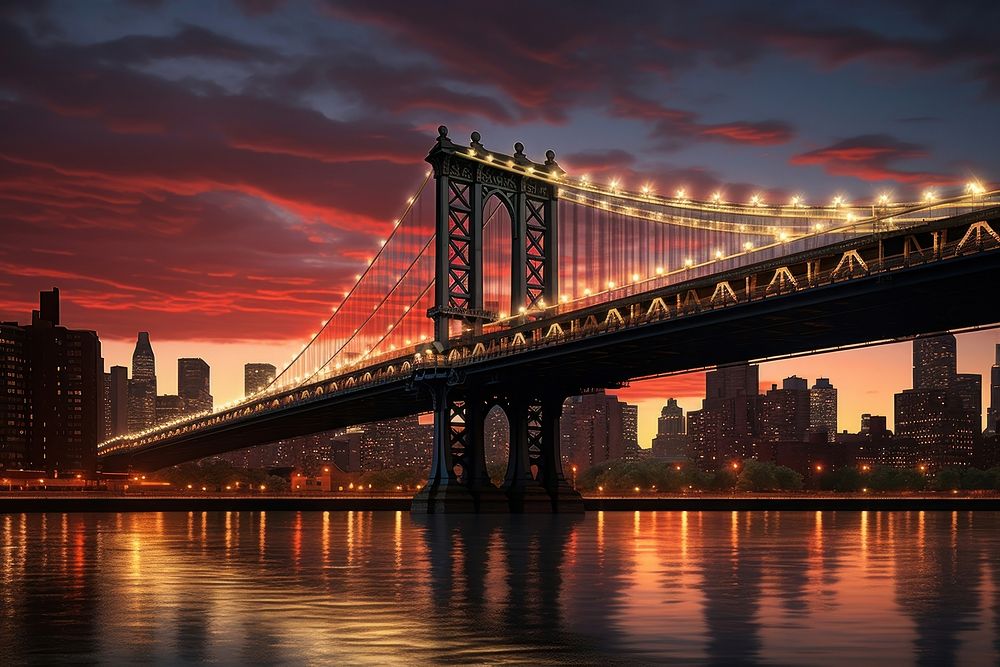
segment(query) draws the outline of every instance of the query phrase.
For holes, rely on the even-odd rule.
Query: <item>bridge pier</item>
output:
[[[501,401],[509,423],[509,444],[508,465],[504,481],[500,489],[493,485],[486,469],[484,440],[485,416],[494,403],[480,392],[465,388],[456,377],[437,377],[423,382],[433,398],[434,422],[432,464],[427,484],[414,497],[410,511],[421,514],[513,512],[512,513],[583,512],[582,498],[568,483],[563,473],[559,448],[559,423],[564,397],[560,392],[539,397],[520,396]]]
[[[454,378],[435,378],[425,383],[432,394],[434,421],[431,470],[427,484],[415,495],[411,507],[411,512],[424,514],[477,512],[482,513],[507,512],[507,499],[491,482],[486,469],[483,436],[485,402],[474,392],[470,392],[454,384]]]

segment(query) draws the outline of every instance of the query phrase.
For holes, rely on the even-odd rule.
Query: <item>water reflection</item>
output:
[[[856,513],[698,512],[593,513],[585,517],[412,517],[407,513],[194,513],[0,515],[0,653],[7,662],[117,662],[390,663],[560,663],[841,664],[851,661],[923,664],[995,664],[1000,656],[1000,513]]]

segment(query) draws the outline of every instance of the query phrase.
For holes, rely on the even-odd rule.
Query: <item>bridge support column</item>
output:
[[[544,425],[543,407],[540,401],[534,398],[518,397],[510,401],[508,414],[509,432],[509,443],[508,466],[502,489],[507,495],[511,512],[520,513],[550,512],[552,508],[551,498],[537,476],[541,471],[542,436]]]
[[[570,484],[566,479],[562,468],[561,453],[560,418],[562,414],[565,397],[560,394],[551,394],[542,399],[541,465],[538,476],[549,495],[553,512],[562,513],[579,513],[584,511],[582,497]]]
[[[411,507],[411,512],[424,514],[486,512],[507,512],[507,504],[503,495],[490,481],[486,469],[483,436],[483,425],[485,417],[484,403],[477,395],[466,392],[442,379],[426,383],[432,394],[434,421],[431,470],[427,484],[414,497]]]

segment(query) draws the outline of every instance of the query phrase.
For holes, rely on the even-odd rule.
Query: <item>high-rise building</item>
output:
[[[987,414],[987,421],[986,432],[989,434],[995,434],[1000,433],[1000,344],[997,344],[995,350],[996,357],[990,373],[990,401]]]
[[[0,397],[0,436],[0,465],[41,470],[53,475],[74,470],[92,471],[96,462],[96,446],[104,431],[104,378],[100,342],[95,331],[71,330],[60,325],[59,290],[54,289],[40,294],[40,310],[33,311],[31,324],[23,326],[8,322],[0,326],[0,373],[5,381],[6,394]]]
[[[213,398],[210,392],[210,366],[201,358],[180,358],[178,362],[178,396],[183,400],[183,414],[193,414],[212,411],[213,406]]]
[[[161,424],[178,418],[186,414],[184,400],[178,395],[158,395],[155,402],[156,416],[156,423]]]
[[[684,411],[678,404],[676,399],[670,398],[661,410],[658,420],[658,428],[657,433],[652,442],[652,454],[655,458],[670,461],[682,461],[687,457],[688,439],[685,428]]]
[[[156,420],[156,389],[155,358],[152,350],[148,332],[139,332],[132,359],[132,377],[128,384],[129,389],[128,426],[130,432],[138,432],[152,427]]]
[[[951,387],[956,377],[957,358],[956,341],[955,337],[951,334],[917,337],[913,342],[913,389],[939,389]]]
[[[247,363],[244,367],[244,377],[245,395],[248,396],[256,393],[266,388],[276,378],[276,368],[274,365],[265,363]]]
[[[837,432],[837,390],[830,382],[828,378],[818,378],[810,390],[810,417],[809,432],[814,433],[826,433],[827,442],[834,442]]]
[[[627,460],[635,460],[638,456],[639,452],[638,435],[638,406],[622,402],[621,406],[623,437],[624,450],[623,457]]]
[[[111,433],[113,416],[112,393],[112,380],[110,372],[104,372],[102,380],[102,408],[103,414],[101,435],[98,440],[105,441],[111,437]]]
[[[331,451],[333,463],[341,470],[345,472],[358,472],[362,471],[361,462],[361,443],[364,432],[361,427],[351,427],[334,437],[331,442]]]
[[[811,394],[806,380],[794,375],[783,380],[781,390],[774,384],[762,400],[760,423],[760,437],[761,441],[782,442],[805,442],[810,431],[811,415]]]
[[[706,469],[715,468],[733,458],[740,459],[748,457],[751,453],[753,440],[757,433],[761,403],[759,392],[759,370],[757,365],[739,364],[719,368],[706,374],[706,394],[701,410],[691,411],[688,415],[689,457]]]
[[[28,452],[31,405],[28,383],[28,353],[27,331],[15,322],[2,322],[0,326],[0,469],[25,468]]]
[[[363,433],[360,444],[360,468],[366,471],[406,467],[422,467],[429,464],[431,445],[431,425],[421,425],[417,416],[370,423],[363,426]]]
[[[110,370],[110,386],[111,413],[110,436],[113,437],[128,434],[128,427],[129,389],[128,368],[123,366],[112,366]]]
[[[935,469],[951,466],[963,466],[971,463],[981,428],[981,377],[956,374],[955,336],[947,335],[930,338],[916,338],[913,349],[914,367],[914,388],[895,394],[895,425],[897,438],[915,443],[917,459]]]
[[[600,390],[595,392],[571,397],[565,402],[560,422],[561,455],[564,466],[577,465],[580,470],[611,460],[635,458],[638,454],[637,436],[626,432],[626,422],[631,419],[629,405]]]
[[[977,424],[981,426],[982,418],[982,376],[978,374],[956,374],[953,389],[960,399],[963,407],[973,413]]]

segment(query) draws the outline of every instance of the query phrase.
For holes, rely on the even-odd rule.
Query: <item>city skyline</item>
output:
[[[838,414],[839,431],[855,431],[864,413],[886,415],[890,430],[894,425],[893,395],[912,384],[912,349],[910,340],[864,348],[819,354],[761,363],[760,393],[764,393],[774,383],[780,384],[783,378],[795,375],[809,379],[810,385],[818,377],[828,377],[839,391]],[[639,407],[639,445],[644,448],[650,447],[657,428],[657,418],[667,398],[675,398],[686,413],[699,408],[704,392],[704,371],[632,383],[630,387],[607,392]],[[167,361],[196,354],[205,359],[213,370],[213,392],[218,405],[244,396],[244,364],[267,362],[267,357],[236,359],[230,356],[225,344],[203,343],[201,348],[189,341],[157,341],[152,331],[154,349]],[[975,373],[983,376],[983,421],[990,401],[990,370],[995,361],[995,346],[1000,343],[1000,328],[957,334],[959,373]],[[135,339],[122,344],[102,339],[106,366],[119,365],[114,359],[122,358],[120,365],[129,366]],[[157,378],[159,394],[176,394],[176,378],[170,374]],[[872,364],[878,364],[880,385],[877,390],[867,385],[871,375],[856,371],[857,367],[870,369]],[[247,349],[266,355],[272,346],[254,346]],[[842,361],[848,355],[854,362],[846,364]]]
[[[226,4],[206,12],[185,4],[107,4],[117,21],[73,3],[15,5],[0,14],[8,66],[0,74],[5,132],[1,163],[10,174],[10,189],[0,191],[0,211],[11,224],[0,242],[0,313],[6,318],[32,309],[36,292],[58,282],[67,319],[101,331],[108,361],[123,365],[137,330],[150,330],[166,358],[201,355],[216,369],[218,402],[240,397],[238,367],[247,361],[285,361],[343,296],[423,174],[427,137],[444,120],[458,137],[479,129],[501,148],[521,139],[531,152],[560,146],[560,163],[573,174],[671,193],[679,187],[704,198],[718,188],[735,201],[760,188],[769,201],[786,201],[793,193],[823,204],[839,193],[852,201],[872,201],[881,193],[917,199],[925,187],[960,188],[970,178],[995,183],[1000,172],[1000,137],[991,131],[997,85],[994,53],[965,34],[988,7],[881,6],[857,9],[798,3],[772,7],[766,16],[724,3],[669,12],[644,4],[618,17],[615,29],[599,36],[582,29],[596,9],[583,7],[568,32],[525,35],[537,48],[515,50],[508,70],[475,43],[427,41],[437,22],[406,7],[267,3]],[[997,337],[987,332],[963,338],[962,370],[979,372]],[[503,53],[520,40],[520,21],[490,19],[489,49]],[[696,397],[667,388],[699,384],[691,378],[624,392],[653,415],[651,394]],[[906,355],[887,347],[887,372],[877,374],[881,402],[900,386],[893,361]],[[854,352],[836,363],[862,376],[872,356]],[[813,362],[797,362],[800,375],[817,376]],[[647,442],[655,418],[643,417],[641,430]],[[98,78],[93,85],[77,85],[82,70]],[[770,380],[793,374],[783,361]],[[672,37],[638,49],[651,34]],[[841,421],[860,411],[849,403],[842,408]],[[563,12],[547,6],[540,17],[552,20]],[[482,10],[466,8],[475,23]]]

